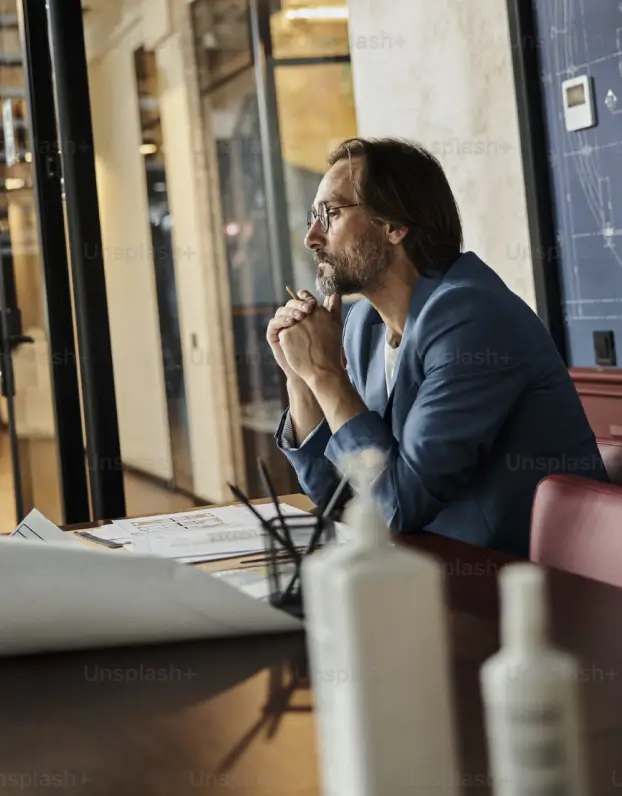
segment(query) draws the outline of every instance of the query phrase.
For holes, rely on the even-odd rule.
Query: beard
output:
[[[322,250],[314,252],[314,259],[318,266],[316,277],[316,289],[326,296],[334,294],[342,296],[370,291],[376,288],[390,263],[391,255],[391,245],[378,236],[370,232],[360,238],[350,251],[330,255]],[[323,273],[322,266],[327,263],[333,271],[329,274]]]

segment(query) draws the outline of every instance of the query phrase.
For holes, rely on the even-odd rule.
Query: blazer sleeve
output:
[[[306,495],[317,505],[321,504],[329,492],[334,491],[338,485],[339,479],[335,466],[325,455],[326,447],[331,436],[331,432],[327,422],[323,420],[307,438],[299,448],[291,448],[283,435],[283,431],[289,420],[289,408],[283,416],[275,437],[278,447],[286,457],[293,468],[301,488]]]
[[[409,388],[415,396],[397,440],[388,424],[376,412],[368,411],[351,418],[331,436],[326,449],[326,455],[337,467],[344,454],[360,453],[371,446],[386,452],[387,465],[375,484],[375,495],[391,529],[397,532],[417,531],[429,524],[448,503],[469,484],[482,460],[490,451],[505,420],[526,386],[525,364],[520,334],[491,296],[467,288],[455,287],[445,292],[424,308],[425,316],[418,325],[417,340],[410,343],[403,356],[417,358],[408,372],[423,371],[421,386],[400,384],[401,400],[407,398]]]

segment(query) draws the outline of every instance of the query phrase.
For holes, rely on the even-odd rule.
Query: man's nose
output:
[[[324,247],[326,241],[326,237],[319,219],[315,219],[308,231],[304,239],[304,243],[305,247],[311,250]]]

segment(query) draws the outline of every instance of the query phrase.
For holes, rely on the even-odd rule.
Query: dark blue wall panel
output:
[[[560,275],[565,313],[570,366],[595,366],[592,334],[594,330],[613,330],[619,363],[622,367],[622,4],[617,0],[535,0],[536,21],[541,55],[542,77],[554,206],[559,248]],[[585,74],[593,79],[597,126],[582,131],[567,132],[564,121],[561,83],[565,80]]]

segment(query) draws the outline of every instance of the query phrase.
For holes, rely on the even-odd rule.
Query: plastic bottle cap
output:
[[[503,646],[531,646],[543,644],[546,638],[548,613],[546,595],[544,570],[532,563],[522,562],[506,565],[502,570],[499,578],[501,598],[502,618],[501,625]]]

